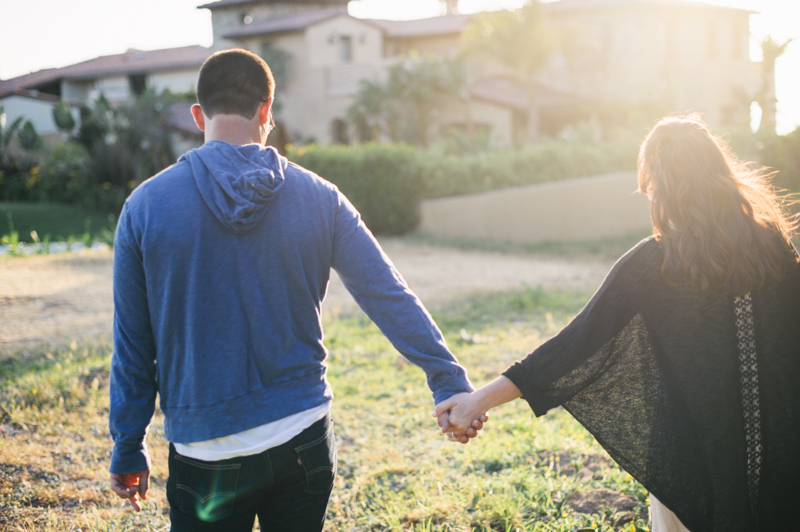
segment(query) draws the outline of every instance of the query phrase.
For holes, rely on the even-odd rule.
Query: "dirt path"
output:
[[[111,272],[112,268],[112,255],[110,251],[88,251],[70,255],[39,256],[20,259],[0,257],[0,357],[36,348],[42,344],[61,345],[68,341],[110,335],[113,313]],[[512,289],[524,283],[531,285],[598,285],[611,264],[544,259],[533,256],[520,256],[478,251],[467,251],[422,245],[395,238],[382,240],[383,246],[411,287],[427,305],[433,308],[472,293]],[[348,312],[357,308],[338,278],[333,275],[324,308]]]

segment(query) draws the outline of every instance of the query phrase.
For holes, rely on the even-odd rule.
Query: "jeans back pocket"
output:
[[[199,520],[207,522],[214,522],[232,515],[237,491],[241,464],[237,463],[224,464],[200,461],[175,454],[173,468],[169,473],[174,476],[178,509],[183,513],[192,516],[196,516]]]
[[[331,422],[325,435],[315,440],[295,448],[298,458],[298,463],[303,467],[306,477],[306,492],[314,494],[327,493],[331,491],[335,477],[337,464],[337,456],[333,426]]]

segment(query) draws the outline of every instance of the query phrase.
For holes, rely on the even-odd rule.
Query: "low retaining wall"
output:
[[[589,240],[621,236],[651,228],[648,200],[637,192],[636,172],[621,172],[610,174],[499,190],[486,193],[422,201],[420,232],[436,236],[502,240],[530,243]]]

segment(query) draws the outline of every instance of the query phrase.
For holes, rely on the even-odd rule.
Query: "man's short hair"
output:
[[[197,94],[198,102],[204,114],[209,118],[217,114],[234,114],[250,119],[254,117],[259,105],[274,96],[275,84],[271,70],[264,60],[251,52],[241,49],[230,49],[214,53],[204,62],[200,69],[197,86]]]

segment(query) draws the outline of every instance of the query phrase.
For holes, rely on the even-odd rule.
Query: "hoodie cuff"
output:
[[[139,448],[127,451],[122,450],[119,445],[115,445],[112,455],[109,471],[113,474],[126,474],[149,470],[151,466],[151,460],[146,445],[142,444]]]

